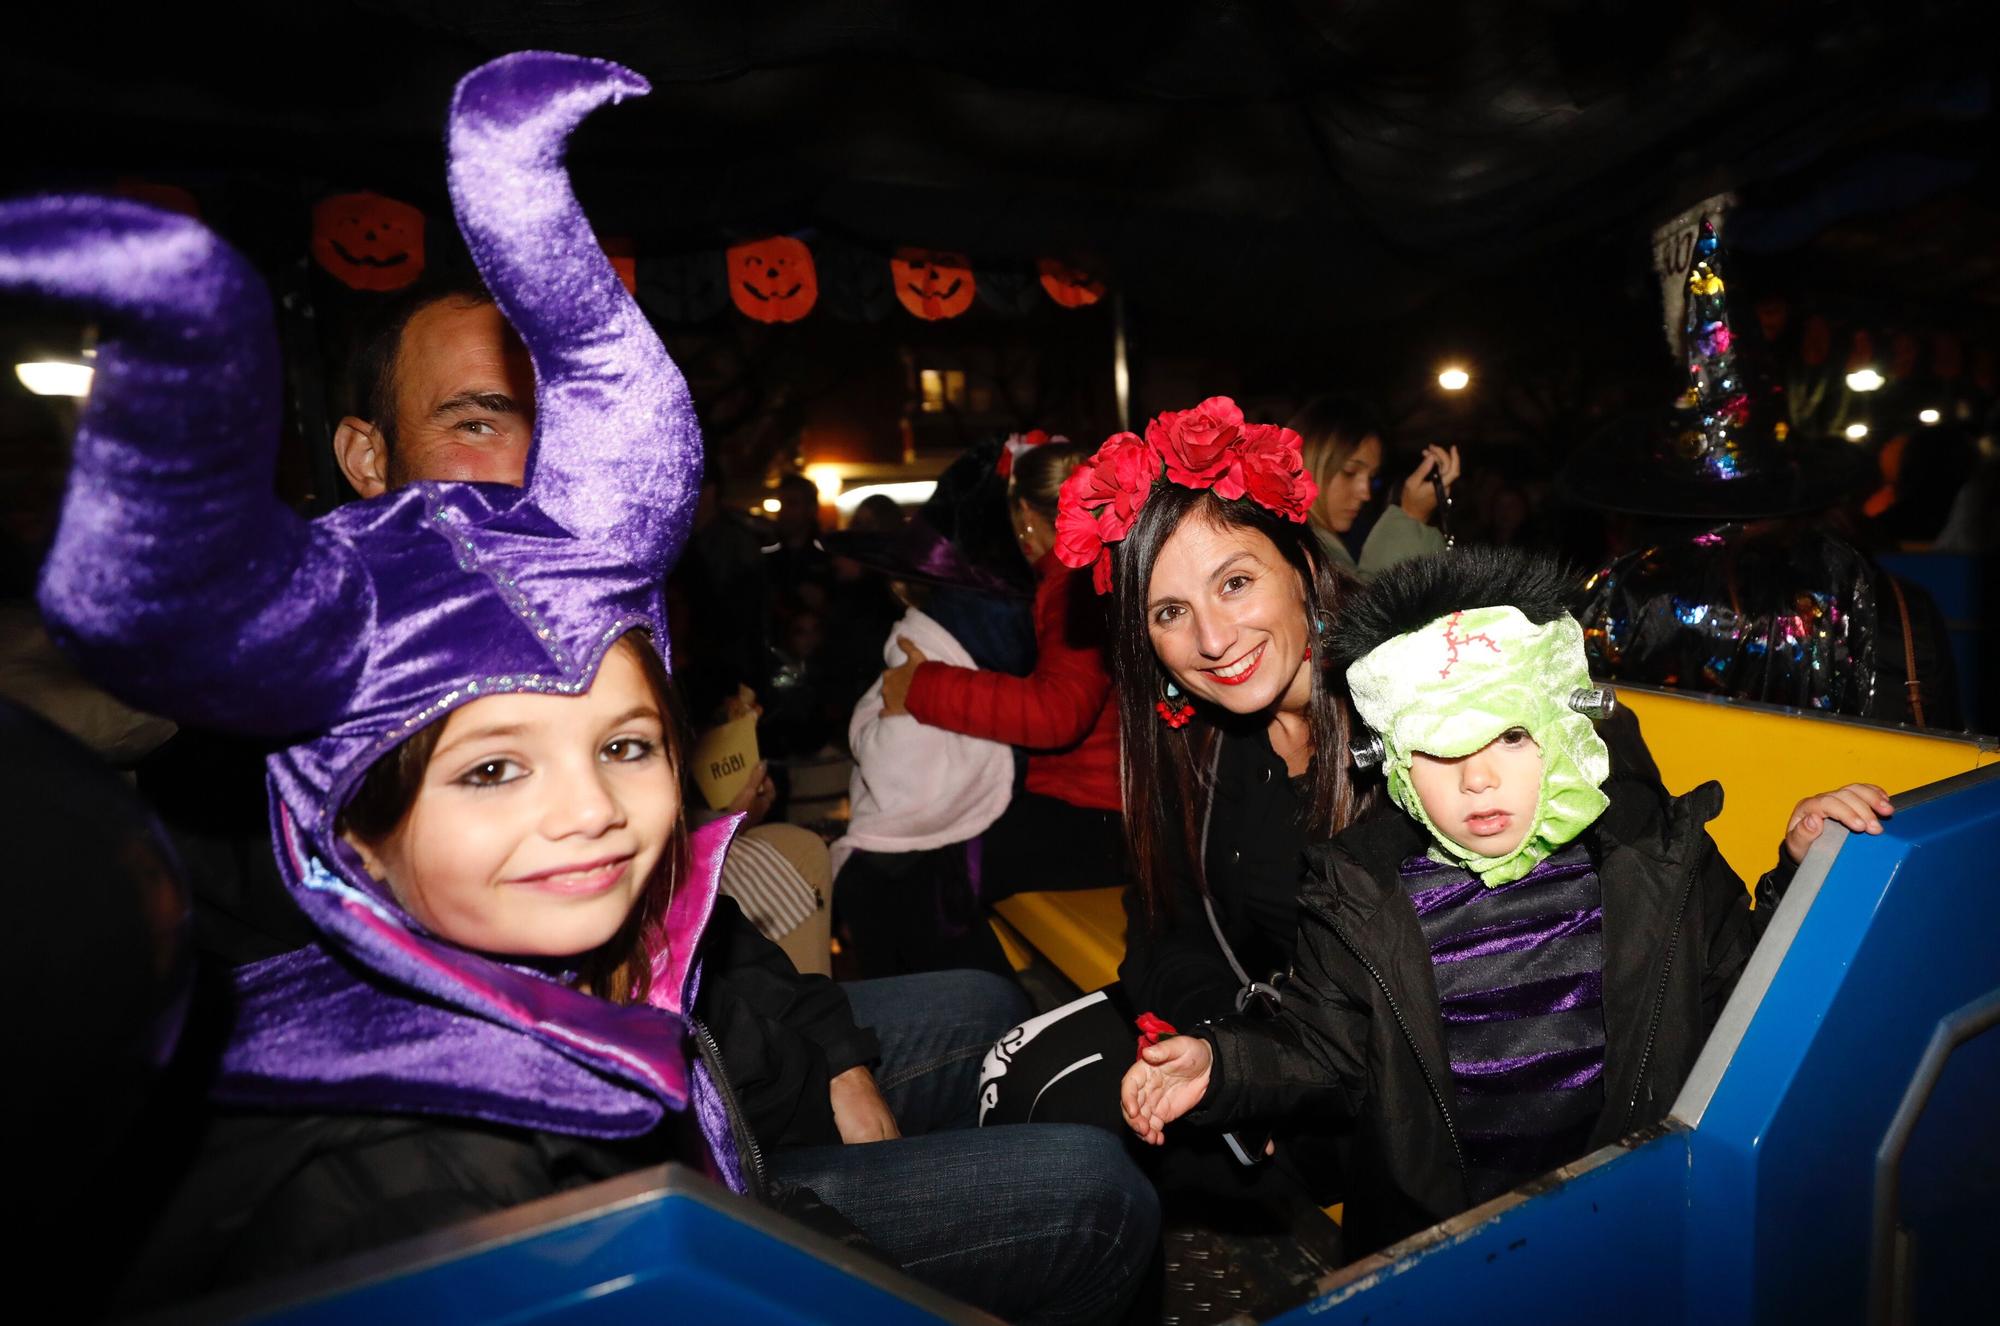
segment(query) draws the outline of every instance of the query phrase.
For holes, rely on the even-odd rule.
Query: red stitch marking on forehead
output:
[[[1441,679],[1448,678],[1452,669],[1460,659],[1460,646],[1477,642],[1484,643],[1495,655],[1502,652],[1498,644],[1487,633],[1481,632],[1468,635],[1458,635],[1456,629],[1463,615],[1462,611],[1453,613],[1444,625],[1443,636],[1449,651],[1449,656],[1439,675]]]

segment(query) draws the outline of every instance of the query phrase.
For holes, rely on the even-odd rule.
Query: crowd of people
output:
[[[1797,502],[1683,510],[1682,535],[1639,541],[1588,579],[1451,523],[1460,449],[1402,451],[1366,404],[1329,395],[1267,422],[1216,396],[1094,445],[1029,431],[969,448],[918,511],[878,502],[826,532],[813,484],[788,477],[768,532],[724,509],[685,381],[595,245],[558,162],[571,121],[630,90],[614,65],[522,54],[470,74],[453,104],[453,203],[485,284],[424,288],[390,308],[353,353],[352,407],[328,440],[357,499],[308,523],[270,496],[277,347],[257,275],[196,221],[110,200],[34,200],[0,206],[0,283],[74,302],[104,320],[106,348],[39,597],[48,630],[89,678],[135,709],[185,725],[138,778],[192,886],[198,970],[170,1084],[133,1134],[132,1247],[116,1256],[115,1304],[151,1306],[274,1275],[671,1159],[1012,1321],[1113,1322],[1147,1301],[1165,1197],[1344,1206],[1347,1254],[1370,1252],[1662,1117],[1797,864],[1828,822],[1879,833],[1891,804],[1868,783],[1804,799],[1782,826],[1779,865],[1747,889],[1707,837],[1717,787],[1669,797],[1628,713],[1606,711],[1591,675],[1625,674],[1718,688],[1892,718],[1952,722],[1949,658],[1917,597]],[[1126,900],[1126,949],[1117,984],[1056,1008],[1033,1005],[988,924],[991,905],[1014,891],[1116,887]],[[786,760],[830,751],[853,762],[846,814],[810,829],[784,822]],[[1766,629],[1805,593],[1843,636],[1837,665],[1788,672]],[[764,758],[712,805],[693,769],[696,733],[748,719]],[[1692,582],[1733,620],[1671,649],[1627,632]],[[1714,633],[1764,642],[1759,664],[1718,662]]]

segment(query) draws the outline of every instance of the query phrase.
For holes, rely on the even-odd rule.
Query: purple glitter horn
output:
[[[651,90],[638,74],[606,61],[546,52],[522,52],[498,58],[465,76],[454,94],[449,123],[449,187],[458,224],[497,302],[530,351],[536,374],[537,427],[527,484],[536,504],[574,534],[621,547],[634,563],[665,568],[679,555],[698,493],[702,442],[691,396],[680,372],[609,263],[572,191],[562,157],[567,136],[594,108]]]
[[[243,259],[197,221],[125,201],[84,197],[43,197],[0,204],[0,290],[37,294],[81,310],[102,324],[93,390],[81,416],[58,534],[42,573],[39,602],[52,634],[91,676],[109,679],[128,702],[191,722],[273,736],[323,724],[339,713],[362,666],[363,648],[347,625],[366,616],[371,593],[352,553],[283,506],[273,493],[281,382],[273,313],[265,285]],[[316,660],[308,677],[288,666],[307,648]],[[231,658],[231,685],[216,685],[218,656]]]

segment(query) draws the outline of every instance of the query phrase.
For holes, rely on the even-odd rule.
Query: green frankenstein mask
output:
[[[1512,606],[1495,606],[1458,611],[1384,643],[1351,665],[1347,677],[1354,705],[1364,723],[1380,736],[1385,750],[1384,768],[1392,799],[1433,834],[1435,859],[1465,865],[1489,888],[1517,880],[1588,827],[1609,804],[1600,787],[1608,774],[1609,752],[1588,718],[1568,707],[1573,690],[1590,686],[1580,626],[1567,614],[1537,626]],[[1412,755],[1420,751],[1444,760],[1471,754],[1516,726],[1528,732],[1540,747],[1544,770],[1534,819],[1521,844],[1505,857],[1479,857],[1441,833],[1425,812],[1409,776]]]

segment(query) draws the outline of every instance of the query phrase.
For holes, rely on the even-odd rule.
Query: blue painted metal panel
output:
[[[1839,853],[1692,1132],[1679,1128],[1546,1190],[1503,1199],[1504,1209],[1421,1235],[1402,1256],[1346,1270],[1314,1301],[1275,1320],[1285,1323],[1479,1321],[1484,1326],[1553,1321],[1722,1325],[1775,1321],[1858,1322],[1866,1315],[1874,1155],[1939,1019],[2000,984],[2000,896],[1993,863],[2000,850],[2000,773],[1989,772],[1911,795],[1883,837],[1850,837]],[[1920,1249],[1913,1301],[1959,1321],[1969,1294],[1984,1294],[1973,1310],[1990,1313],[1995,1299],[1991,1229],[2000,1200],[1991,1180],[2000,1139],[1991,1119],[2000,1094],[2000,1054],[1985,1036],[1955,1057],[1903,1171],[1903,1215]],[[1976,1263],[1924,1277],[1924,1247],[1933,1266],[1984,1248]]]
[[[2000,1247],[2000,1134],[1995,1115],[2000,1112],[2000,1026],[1965,1043],[1952,1054],[1905,1152],[1898,1187],[1899,1220],[1908,1237],[1911,1269],[1910,1318],[1920,1323],[1968,1319],[1961,1309],[1983,1301],[1983,1317],[2000,1317],[1994,1294],[2000,1285],[1994,1258]]]
[[[1688,1274],[1709,1296],[1707,1320],[1720,1322],[1780,1320],[1861,1321],[1866,1312],[1874,1154],[1940,1017],[2000,985],[2000,899],[1991,864],[2000,836],[2000,779],[1989,777],[1899,812],[1883,835],[1849,837],[1750,1025],[1694,1136],[1692,1195],[1699,1225]]]
[[[883,1268],[844,1266],[820,1256],[781,1221],[725,1193],[704,1191],[697,1181],[678,1175],[635,1198],[625,1180],[599,1187],[625,1189],[600,1210],[576,1212],[492,1237],[491,1222],[475,1222],[409,1254],[390,1251],[382,1265],[364,1272],[334,1272],[325,1292],[282,1288],[260,1295],[262,1305],[223,1301],[199,1307],[189,1319],[246,1321],[286,1326],[403,1322],[570,1326],[641,1322],[719,1322],[801,1326],[812,1323],[882,1323],[888,1326],[933,1326],[941,1320],[978,1318]],[[350,1275],[361,1282],[339,1288]]]
[[[1551,1322],[1613,1323],[1617,1326],[1672,1326],[1685,1320],[1681,1276],[1688,1133],[1676,1129],[1565,1180],[1542,1180],[1533,1195],[1489,1216],[1477,1211],[1423,1237],[1430,1243],[1383,1266],[1348,1268],[1329,1291],[1272,1321],[1286,1326],[1458,1322],[1490,1326],[1546,1326]]]

